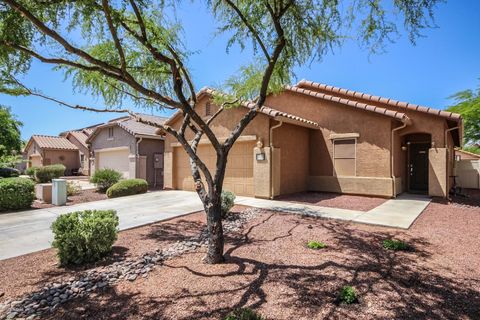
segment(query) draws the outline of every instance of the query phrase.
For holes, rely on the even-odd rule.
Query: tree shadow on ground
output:
[[[289,225],[272,236],[264,236],[264,230],[269,228],[271,220],[281,218],[276,214],[264,215],[241,234],[227,236],[226,269],[165,262],[164,270],[175,269],[200,280],[208,279],[212,285],[197,291],[185,290],[165,296],[137,299],[135,295],[119,295],[112,289],[100,299],[85,299],[74,304],[66,305],[56,314],[55,319],[80,319],[85,314],[77,310],[78,306],[88,310],[87,314],[96,314],[98,319],[106,318],[113,319],[220,319],[233,309],[244,307],[259,309],[282,319],[306,318],[427,319],[480,319],[480,296],[478,291],[479,279],[470,279],[447,275],[429,263],[432,247],[426,239],[413,237],[399,231],[370,232],[351,224],[330,220],[322,221],[309,217],[287,217],[284,223]],[[310,227],[322,229],[328,237],[329,247],[324,251],[305,253],[319,258],[306,263],[270,250],[280,250],[287,241],[295,241],[295,233]],[[337,294],[344,285],[351,285],[360,293],[360,304],[347,306],[336,303]],[[386,250],[381,246],[382,240],[398,236],[414,245],[414,250],[407,252],[395,252]],[[173,303],[181,310],[174,316],[167,317]],[[229,285],[220,290],[213,285],[220,281],[228,281]],[[276,253],[275,257],[268,257],[269,253]]]

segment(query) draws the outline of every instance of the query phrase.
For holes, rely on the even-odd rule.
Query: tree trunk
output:
[[[210,264],[215,264],[224,262],[224,242],[221,209],[220,195],[217,195],[215,200],[210,202],[205,208],[207,216],[207,227],[209,240],[208,245],[208,250],[207,255],[203,259],[204,262]]]

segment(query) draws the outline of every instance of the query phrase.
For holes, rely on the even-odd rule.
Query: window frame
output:
[[[357,143],[358,137],[345,137],[341,138],[336,138],[332,139],[333,149],[333,159],[332,157],[333,163],[333,176],[336,177],[357,177]],[[354,175],[352,176],[337,175],[335,162],[336,158],[335,156],[336,144],[337,141],[345,141],[347,140],[354,140],[354,168]],[[349,158],[344,158],[347,159],[351,159]]]
[[[114,127],[109,127],[108,130],[108,135],[107,140],[113,140],[114,138]]]

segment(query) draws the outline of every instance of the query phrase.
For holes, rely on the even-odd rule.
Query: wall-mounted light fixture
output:
[[[401,147],[402,152],[403,151],[407,151],[407,146],[403,145]]]

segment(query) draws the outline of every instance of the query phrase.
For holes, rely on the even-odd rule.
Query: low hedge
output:
[[[118,182],[122,179],[122,174],[119,172],[115,170],[111,169],[100,169],[95,171],[90,180],[93,183],[97,185],[97,189],[102,192],[106,192],[109,188]]]
[[[34,194],[34,189],[35,183],[29,179],[19,178],[7,178],[3,179],[0,179],[0,211],[13,210],[29,208],[33,202],[35,197]]]
[[[34,179],[35,177],[35,171],[39,168],[34,166],[32,167],[30,167],[25,170],[25,174],[29,176]]]
[[[107,198],[113,198],[137,194],[146,193],[148,189],[148,184],[146,180],[140,179],[125,179],[127,180],[122,180],[111,186],[107,191]]]
[[[40,183],[48,183],[52,181],[52,179],[56,179],[64,175],[66,168],[64,165],[60,164],[53,164],[55,165],[50,165],[41,167],[37,167],[34,171],[35,180]]]
[[[66,265],[73,264],[77,265],[98,260],[111,252],[113,244],[117,238],[119,220],[115,210],[88,210],[69,213],[60,215],[52,224],[52,229],[54,236],[54,240],[52,246],[58,250],[57,254],[60,261],[61,265]]]
[[[222,216],[224,219],[233,207],[236,196],[233,192],[227,191],[222,191],[221,196],[221,210]]]

